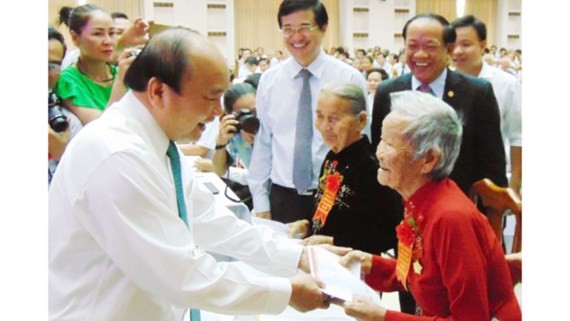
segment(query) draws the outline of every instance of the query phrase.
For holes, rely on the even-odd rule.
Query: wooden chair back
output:
[[[516,221],[515,232],[512,246],[511,253],[521,252],[522,246],[522,203],[520,199],[511,188],[505,188],[497,186],[490,180],[486,178],[473,184],[470,190],[470,198],[477,204],[479,198],[485,210],[485,212],[494,231],[501,244],[503,240],[503,215],[508,214],[515,215]]]

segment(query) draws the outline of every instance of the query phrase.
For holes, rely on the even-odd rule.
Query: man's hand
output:
[[[295,275],[290,280],[292,287],[292,292],[289,305],[300,312],[305,312],[313,310],[317,308],[328,308],[330,304],[329,301],[330,297],[322,292],[320,288],[324,288],[324,284],[316,280],[310,274]]]
[[[216,145],[226,145],[229,141],[229,140],[235,136],[236,126],[239,122],[235,118],[234,114],[230,114],[223,116],[220,120],[219,132],[216,138]]]
[[[366,275],[370,273],[371,268],[372,264],[372,254],[371,254],[357,250],[354,250],[345,255],[340,259],[339,263],[343,266],[348,267],[352,262],[359,261],[361,264],[361,273]]]
[[[48,153],[57,161],[59,161],[61,157],[64,152],[68,142],[69,142],[70,132],[70,125],[63,133],[56,133],[48,124]],[[68,122],[69,124],[69,119]]]
[[[201,158],[197,158],[194,163],[194,167],[198,169],[199,171],[204,172],[213,172],[213,165],[211,160],[209,159]]]
[[[365,297],[354,294],[352,302],[345,301],[343,305],[346,314],[355,318],[360,321],[385,321],[386,309],[379,305],[375,303],[370,299]]]

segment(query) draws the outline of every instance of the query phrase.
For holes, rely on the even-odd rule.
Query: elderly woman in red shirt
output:
[[[344,265],[354,260],[360,260],[366,283],[377,290],[385,292],[408,290],[414,296],[418,307],[415,316],[385,309],[366,298],[355,295],[353,301],[344,303],[345,313],[360,320],[492,320],[521,320],[521,311],[515,296],[503,250],[486,218],[448,176],[451,171],[459,153],[462,134],[462,125],[455,111],[443,101],[428,94],[410,91],[392,94],[392,112],[384,119],[381,140],[376,153],[379,162],[378,181],[396,190],[403,197],[405,209],[404,218],[397,228],[399,259],[385,258],[359,251],[352,251],[340,260]]]

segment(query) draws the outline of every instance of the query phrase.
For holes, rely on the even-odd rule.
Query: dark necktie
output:
[[[435,94],[431,87],[427,84],[422,83],[417,89],[419,91],[430,94],[434,96],[435,96]]]
[[[302,69],[299,74],[303,81],[303,84],[298,107],[297,115],[295,145],[294,150],[293,173],[293,183],[299,194],[309,188],[312,180],[312,154],[311,147],[313,134],[312,121],[312,111],[311,90],[309,80],[311,73],[306,69]]]
[[[171,168],[176,192],[177,203],[179,216],[184,222],[188,227],[188,221],[187,212],[183,190],[182,178],[181,173],[181,168],[180,157],[176,146],[174,142],[170,141],[167,151],[167,155],[170,159]],[[190,321],[201,321],[200,310],[196,309],[190,309]]]

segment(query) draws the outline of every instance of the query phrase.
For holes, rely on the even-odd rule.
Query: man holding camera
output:
[[[62,103],[59,97],[53,92],[53,88],[57,82],[60,73],[62,61],[66,51],[66,47],[63,36],[58,31],[51,27],[48,27],[48,125],[48,184],[50,183],[59,161],[69,141],[82,127],[80,120],[71,112],[61,107]]]
[[[231,86],[224,94],[223,101],[224,109],[226,114],[220,120],[219,132],[216,138],[215,152],[212,159],[214,171],[222,178],[248,207],[251,210],[253,206],[251,194],[248,186],[249,166],[252,153],[254,139],[259,127],[259,121],[256,116],[255,103],[255,88],[248,83],[239,83]]]

